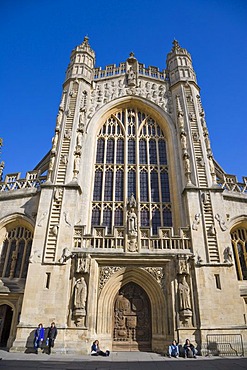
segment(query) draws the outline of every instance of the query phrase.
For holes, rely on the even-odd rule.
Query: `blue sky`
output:
[[[35,166],[50,149],[66,70],[72,49],[83,41],[85,35],[89,35],[89,43],[96,53],[96,66],[104,67],[108,64],[119,64],[127,59],[132,50],[139,62],[165,69],[166,65],[166,55],[171,49],[174,38],[191,53],[201,92],[202,103],[205,111],[214,157],[228,174],[236,174],[240,182],[247,173],[246,159],[247,155],[247,101],[246,97],[247,75],[246,71],[247,49],[247,0],[141,0],[109,1],[97,0],[92,1],[76,0],[0,0],[0,33],[1,51],[0,66],[1,84],[0,135],[4,142],[0,159],[5,162],[4,174],[16,172],[21,172],[23,178],[27,170],[32,170]]]

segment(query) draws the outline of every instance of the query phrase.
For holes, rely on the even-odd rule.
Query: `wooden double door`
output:
[[[132,282],[130,282],[122,287],[119,291],[115,299],[114,307],[113,340],[113,351],[151,351],[151,338],[152,334],[151,321],[151,311],[149,298],[144,290],[138,285]]]

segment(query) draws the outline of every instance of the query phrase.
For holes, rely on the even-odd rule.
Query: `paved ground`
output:
[[[230,357],[226,358],[212,357],[204,357],[198,356],[197,359],[188,359],[180,358],[178,359],[165,357],[155,353],[133,352],[117,352],[111,353],[110,357],[93,357],[89,355],[69,355],[53,354],[49,355],[41,353],[37,355],[33,354],[15,353],[0,350],[0,356],[2,359],[0,362],[0,369],[11,370],[34,370],[38,369],[45,370],[55,369],[64,370],[125,370],[192,370],[196,369],[203,370],[242,370],[247,369],[247,357]]]

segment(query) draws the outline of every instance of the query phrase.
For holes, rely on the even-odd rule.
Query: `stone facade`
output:
[[[126,61],[117,66],[113,63],[104,70],[95,67],[95,54],[85,36],[84,42],[73,50],[65,79],[50,152],[23,180],[18,173],[9,175],[0,184],[0,238],[1,252],[0,271],[2,278],[0,287],[1,343],[14,351],[23,351],[32,344],[34,330],[40,321],[46,326],[55,320],[58,330],[55,351],[89,353],[91,342],[97,337],[103,347],[119,351],[132,349],[165,352],[169,342],[175,338],[182,344],[188,336],[205,354],[208,335],[240,335],[246,347],[247,257],[247,177],[239,184],[236,178],[225,173],[215,160],[212,151],[204,112],[190,54],[175,41],[167,59],[166,69],[162,72],[156,67],[146,67],[138,61],[132,52]]]

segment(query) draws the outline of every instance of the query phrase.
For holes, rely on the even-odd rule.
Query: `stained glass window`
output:
[[[134,194],[135,199],[139,201],[137,212],[140,227],[150,227],[150,231],[151,235],[157,235],[158,227],[165,227],[172,226],[172,217],[170,197],[169,176],[169,171],[167,162],[166,143],[166,139],[161,127],[156,121],[145,113],[134,108],[120,109],[106,120],[98,134],[95,167],[94,186],[92,208],[92,226],[97,226],[102,222],[107,228],[108,233],[113,232],[113,226],[126,226],[126,221],[124,217],[128,199]],[[138,131],[140,136],[136,135]],[[102,200],[102,193],[104,197]]]

